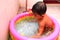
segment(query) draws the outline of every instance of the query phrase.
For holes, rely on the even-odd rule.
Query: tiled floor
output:
[[[47,12],[46,13],[51,16],[54,17],[59,24],[60,26],[60,4],[47,4]],[[57,40],[60,40],[60,36],[59,39]]]
[[[47,14],[53,16],[58,22],[60,25],[60,4],[49,4],[51,5],[47,4]]]

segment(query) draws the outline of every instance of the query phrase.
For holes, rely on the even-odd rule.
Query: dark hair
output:
[[[39,1],[38,3],[37,1],[37,3],[33,5],[32,10],[33,13],[37,13],[37,14],[41,15],[45,14],[47,9],[46,4],[44,4],[44,3]]]

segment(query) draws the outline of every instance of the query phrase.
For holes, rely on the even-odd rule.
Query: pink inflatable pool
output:
[[[19,14],[12,19],[10,23],[10,33],[12,40],[57,40],[59,33],[59,25],[55,19],[50,16],[49,16],[53,22],[54,22],[55,26],[53,33],[52,33],[48,36],[41,38],[37,39],[39,38],[27,38],[29,37],[20,36],[16,31],[14,27],[15,24],[18,19],[20,19],[25,16],[33,16],[30,14],[27,13],[29,12],[27,12]]]

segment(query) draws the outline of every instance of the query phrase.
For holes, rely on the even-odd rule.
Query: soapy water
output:
[[[28,20],[24,20],[16,24],[15,27],[16,31],[20,34],[19,35],[23,36],[30,37],[34,35],[38,32],[38,24],[36,20],[35,19],[31,20],[32,19]],[[41,37],[47,36],[48,35],[52,33],[51,29],[52,30],[54,30],[50,28],[51,30],[47,30],[49,29],[46,27],[45,27],[44,32]],[[34,21],[33,22],[33,20],[34,20]]]
[[[35,35],[37,33],[38,29],[38,23],[36,21],[32,21],[31,19],[29,20],[25,20],[18,23],[17,23],[15,28],[16,30],[20,35],[29,37]]]

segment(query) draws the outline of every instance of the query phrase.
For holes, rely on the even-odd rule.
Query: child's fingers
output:
[[[37,35],[35,35],[30,38],[39,38],[41,36]]]

